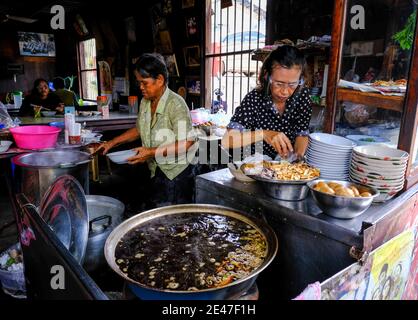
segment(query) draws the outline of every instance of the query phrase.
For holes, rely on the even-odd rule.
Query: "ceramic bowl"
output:
[[[395,149],[386,146],[378,145],[369,145],[367,146],[358,146],[353,149],[354,153],[364,157],[370,158],[371,160],[396,161],[408,161],[409,154],[403,150]]]
[[[119,164],[123,164],[127,163],[127,159],[137,154],[135,150],[124,150],[122,151],[121,151],[109,153],[107,155],[112,162]]]

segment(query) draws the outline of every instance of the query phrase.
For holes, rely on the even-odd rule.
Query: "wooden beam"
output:
[[[324,132],[331,133],[334,131],[335,125],[335,119],[337,104],[336,97],[337,95],[336,90],[340,75],[341,62],[343,46],[343,42],[345,26],[347,6],[347,0],[335,0],[334,6],[333,21],[330,52],[330,64],[329,69],[327,90],[326,99],[326,109],[324,123]]]

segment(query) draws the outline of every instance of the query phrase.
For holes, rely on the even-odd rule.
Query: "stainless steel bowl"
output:
[[[312,195],[318,206],[325,214],[342,219],[350,219],[360,215],[369,208],[374,198],[378,196],[380,193],[377,189],[363,185],[345,181],[327,180],[322,179],[310,182],[307,185],[311,191]],[[339,183],[345,187],[354,186],[363,192],[368,192],[373,195],[369,197],[348,197],[332,195],[322,192],[314,190],[314,186],[321,181],[326,183],[331,182]]]
[[[292,201],[299,201],[304,199],[307,197],[309,190],[307,183],[312,182],[318,178],[307,180],[299,180],[295,181],[267,179],[257,175],[248,176],[260,182],[265,193],[271,197],[281,200]]]

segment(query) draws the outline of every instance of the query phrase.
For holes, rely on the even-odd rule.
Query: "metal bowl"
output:
[[[307,185],[311,191],[312,195],[318,206],[326,214],[341,219],[350,219],[358,216],[368,209],[375,197],[379,196],[380,192],[376,189],[371,187],[346,181],[326,180],[322,179],[310,182]],[[314,190],[314,186],[321,181],[326,183],[331,182],[339,183],[345,187],[354,186],[363,192],[368,192],[373,195],[369,197],[348,197],[332,195],[322,192]]]
[[[276,180],[264,178],[260,176],[255,175],[248,176],[260,182],[265,193],[271,197],[281,200],[292,201],[299,201],[304,199],[307,197],[309,190],[307,183],[312,182],[318,178],[307,180],[294,180],[296,181],[289,180]]]

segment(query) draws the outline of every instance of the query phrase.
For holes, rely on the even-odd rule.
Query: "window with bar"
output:
[[[216,112],[219,108],[223,108],[228,114],[232,115],[236,108],[247,93],[256,87],[258,74],[261,67],[261,62],[252,59],[252,52],[256,49],[261,48],[265,45],[267,0],[234,0],[229,2],[230,6],[224,6],[229,1],[213,0],[206,0],[207,19],[206,24],[205,77],[205,106],[211,106],[212,112]]]
[[[98,94],[97,66],[96,61],[96,42],[94,38],[79,42],[78,49],[78,62],[80,85],[80,94],[82,99],[96,101]]]

